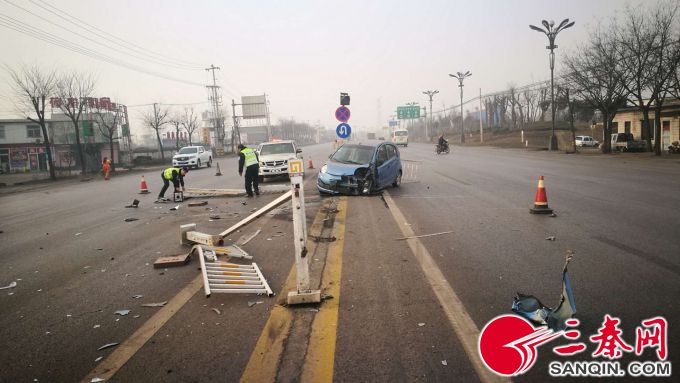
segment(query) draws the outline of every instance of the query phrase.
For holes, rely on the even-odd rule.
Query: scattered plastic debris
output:
[[[177,205],[174,207],[169,209],[169,210],[174,211],[178,210],[180,206],[181,205]]]
[[[328,293],[324,294],[321,298],[322,301],[330,299],[331,299],[335,298],[330,294],[326,294]]]
[[[138,295],[133,295],[132,298],[135,299],[139,299],[143,297],[143,295],[137,294]]]
[[[132,203],[129,205],[125,206],[125,208],[137,208],[140,202],[139,200],[135,199],[134,199]]]
[[[97,349],[98,351],[110,348],[119,345],[118,341],[113,343],[109,343],[104,345]]]
[[[221,315],[221,311],[220,310],[216,308],[212,308],[212,312],[213,310],[217,315]]]
[[[140,220],[137,218],[127,218],[123,221],[128,222],[130,222]]]
[[[554,236],[551,236],[544,238],[549,241],[555,241],[556,239],[556,237]]]
[[[447,366],[448,364],[446,360],[442,360],[441,363],[442,365]]]
[[[95,359],[95,362],[98,362],[103,359],[103,356],[99,356],[99,357]]]
[[[248,304],[249,307],[252,307],[258,304],[260,304],[264,302],[262,301],[249,301]]]
[[[549,215],[551,216],[549,217],[556,217],[558,216],[554,213],[553,213]]]
[[[13,281],[9,283],[9,285],[2,287],[0,287],[0,290],[8,289],[16,287],[17,285],[16,281]]]
[[[96,324],[92,327],[94,328],[97,329],[95,328],[99,328],[102,326],[98,324]]]
[[[565,257],[565,262],[562,275],[562,292],[559,304],[555,310],[544,305],[535,297],[531,295],[525,295],[518,292],[513,299],[512,310],[521,316],[539,325],[546,325],[555,332],[567,329],[566,321],[569,319],[577,312],[571,288],[570,280],[567,267],[573,256],[573,251],[567,249]]]
[[[208,204],[208,202],[206,201],[201,201],[199,202],[191,202],[187,205],[190,207],[195,207],[204,206]]]
[[[137,315],[133,316],[133,318],[139,318],[142,316],[140,315]]]
[[[425,323],[422,322],[417,324],[419,325],[417,326],[421,327],[425,326]]]
[[[94,379],[93,377],[90,383],[98,383],[103,382],[106,380],[98,377],[94,377]]]
[[[163,302],[151,303],[147,303],[140,305],[143,307],[162,307],[166,305],[167,303],[167,301],[161,301]]]
[[[118,310],[114,312],[114,316],[115,315],[125,316],[129,314],[131,310],[125,309],[121,310]]]
[[[405,240],[410,239],[428,237],[441,235],[454,233],[452,232],[454,231],[445,231],[447,232],[443,232],[428,234],[420,235],[397,238],[395,239],[398,240]]]
[[[218,220],[222,218],[218,215],[211,215],[208,217],[212,220]]]
[[[246,204],[247,206],[247,202],[243,201],[240,203],[245,206]]]
[[[78,236],[82,235],[82,232],[77,232],[79,233],[75,233],[75,236]]]

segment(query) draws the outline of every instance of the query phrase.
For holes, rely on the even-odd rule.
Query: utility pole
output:
[[[240,133],[238,125],[238,118],[236,114],[235,107],[236,105],[234,99],[232,99],[232,113],[234,125],[234,127],[232,131],[231,148],[232,152],[235,152],[234,148],[235,144],[235,139],[237,139],[239,144],[241,143],[240,138]]]
[[[471,75],[470,71],[463,73],[458,71],[457,74],[449,74],[449,76],[456,78],[459,82],[461,105],[460,103],[461,113],[461,138],[460,143],[463,144],[465,143],[464,128],[463,102],[463,80]]]
[[[423,94],[427,95],[429,98],[430,108],[429,125],[426,121],[426,139],[431,139],[431,130],[433,115],[432,102],[433,104],[433,96],[439,93],[439,91],[437,90],[427,90],[429,91],[424,91]]]
[[[217,154],[222,156],[224,149],[224,130],[222,124],[222,120],[220,116],[219,110],[219,106],[221,102],[221,96],[218,95],[218,89],[220,88],[216,83],[215,70],[220,70],[220,68],[212,65],[204,70],[208,71],[212,71],[213,84],[205,86],[211,91],[211,95],[209,99],[212,103],[213,108],[214,128],[216,133],[217,145]],[[232,149],[233,152],[233,146]]]
[[[482,113],[482,98],[481,87],[479,90],[479,113],[480,133],[480,142],[484,143],[483,142],[483,132]]]

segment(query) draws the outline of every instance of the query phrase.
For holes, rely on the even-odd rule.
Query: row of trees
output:
[[[643,114],[642,129],[642,138],[647,141],[648,149],[652,150],[651,137],[650,113],[654,113],[656,139],[653,148],[656,155],[661,155],[661,113],[664,102],[671,97],[680,98],[680,23],[679,6],[677,2],[662,2],[651,8],[626,8],[622,19],[615,19],[607,26],[601,26],[590,34],[589,39],[574,52],[566,56],[566,69],[563,78],[566,85],[572,88],[577,98],[596,108],[602,113],[605,136],[603,151],[610,152],[610,136],[612,132],[612,122],[618,109],[628,102],[640,108]]]
[[[198,117],[195,113],[193,108],[184,108],[183,111],[174,110],[169,107],[165,107],[154,103],[153,108],[142,113],[141,117],[144,125],[150,128],[154,131],[159,146],[161,157],[164,161],[164,153],[161,129],[162,131],[166,125],[171,125],[174,129],[176,140],[175,145],[176,149],[180,149],[180,133],[187,132],[189,146],[193,145],[193,135],[196,133],[200,126],[198,121]]]
[[[49,108],[57,107],[71,121],[75,140],[76,151],[81,167],[81,174],[86,174],[87,166],[81,135],[81,125],[85,114],[92,118],[94,124],[108,141],[112,162],[114,158],[114,142],[119,139],[118,130],[122,117],[122,108],[111,109],[109,105],[87,102],[93,99],[96,88],[96,79],[88,73],[75,71],[67,72],[59,72],[55,70],[46,70],[36,65],[16,68],[4,66],[10,77],[15,109],[28,120],[40,126],[51,178],[55,181],[56,175],[47,126],[48,117],[46,113]],[[111,163],[115,171],[115,163]]]

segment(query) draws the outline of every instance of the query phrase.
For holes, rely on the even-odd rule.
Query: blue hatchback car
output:
[[[339,148],[335,153],[331,155],[329,160],[319,171],[317,181],[317,188],[321,193],[334,194],[349,194],[353,195],[368,194],[384,188],[389,185],[396,187],[400,186],[402,175],[402,167],[398,148],[392,143],[385,142],[374,145],[346,144]]]

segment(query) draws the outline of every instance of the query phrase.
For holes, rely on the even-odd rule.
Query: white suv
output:
[[[288,171],[288,160],[292,159],[301,158],[301,149],[297,148],[293,140],[283,141],[267,142],[259,145],[257,150],[259,162],[259,181],[263,182],[265,177],[271,177],[287,175]]]
[[[595,140],[590,136],[576,136],[575,138],[575,142],[576,146],[583,147],[597,147],[599,144],[599,142]]]
[[[181,166],[185,166],[198,168],[205,164],[207,167],[211,167],[212,163],[212,152],[207,150],[202,146],[188,146],[182,148],[173,156],[172,165],[176,167]]]

